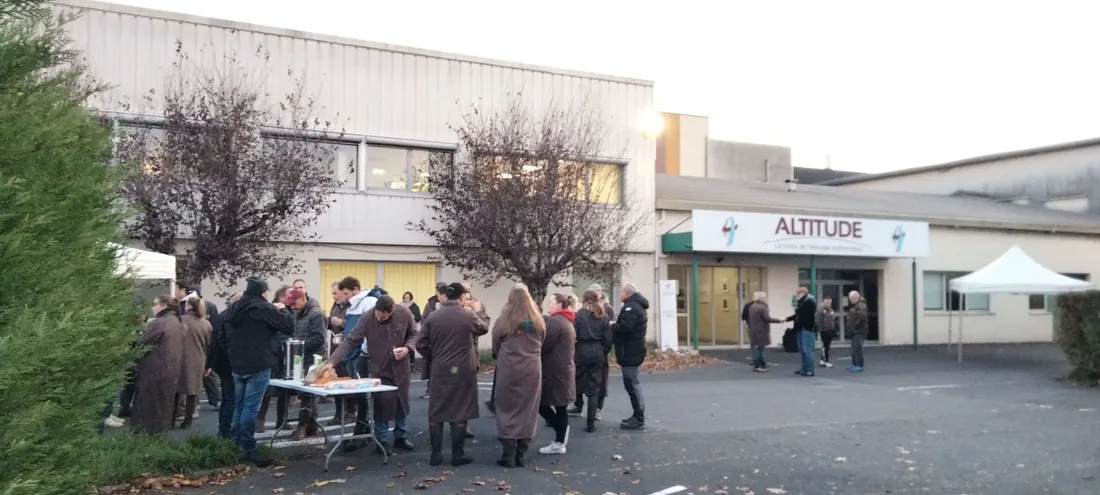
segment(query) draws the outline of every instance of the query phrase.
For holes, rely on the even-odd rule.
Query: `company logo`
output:
[[[726,246],[729,247],[734,243],[736,231],[738,227],[733,217],[728,217],[723,226],[721,231],[726,237]]]
[[[898,225],[895,229],[892,238],[895,244],[896,252],[901,252],[903,248],[905,236],[906,234],[902,226]]]

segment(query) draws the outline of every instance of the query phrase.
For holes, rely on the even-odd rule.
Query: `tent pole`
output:
[[[962,361],[962,351],[963,329],[963,317],[960,313],[959,322],[959,327],[957,347],[958,361],[960,364]]]
[[[952,320],[953,312],[950,306],[950,300],[948,300],[948,336],[947,349],[949,353],[952,348],[953,337],[952,328]]]

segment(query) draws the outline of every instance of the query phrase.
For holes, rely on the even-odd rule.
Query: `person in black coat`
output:
[[[815,364],[813,358],[813,353],[816,342],[815,322],[817,305],[815,299],[809,293],[808,287],[798,287],[796,294],[798,300],[794,314],[786,319],[787,322],[794,322],[794,327],[798,332],[798,340],[801,359],[801,369],[795,372],[795,374],[809,377],[814,375]]]
[[[600,291],[588,290],[583,293],[582,307],[576,314],[574,325],[576,332],[576,340],[574,357],[576,378],[576,399],[568,414],[579,415],[583,411],[584,397],[588,397],[588,406],[586,420],[586,431],[590,433],[595,431],[595,424],[600,407],[599,398],[605,377],[604,370],[607,363],[607,355],[612,346],[610,315],[606,314]]]
[[[211,319],[213,333],[206,363],[207,377],[216,376],[220,384],[221,401],[219,411],[218,436],[228,439],[232,439],[232,422],[235,405],[235,394],[232,375],[227,352],[228,346],[225,324],[225,316],[229,313],[232,306],[241,297],[242,293],[238,291],[229,298],[225,311]]]
[[[649,303],[633,284],[625,284],[620,291],[620,298],[624,305],[612,327],[613,343],[617,361],[621,368],[624,386],[629,396],[633,412],[632,417],[622,420],[620,428],[630,430],[640,430],[645,428],[644,403],[640,382],[640,367],[647,354],[646,340]]]

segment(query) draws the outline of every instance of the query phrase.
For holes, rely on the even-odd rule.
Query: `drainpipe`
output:
[[[699,289],[698,285],[699,275],[699,260],[697,254],[692,254],[692,268],[691,287],[692,311],[691,324],[693,349],[699,350],[699,330],[698,326],[699,304]]]
[[[660,293],[660,267],[659,263],[661,248],[661,236],[659,228],[665,217],[665,212],[663,209],[659,214],[654,216],[654,229],[655,239],[653,259],[654,289],[653,295],[658,302],[655,314],[657,323],[656,328],[658,329],[657,338],[658,347],[664,349],[665,343],[660,341],[661,332]],[[673,343],[674,347],[678,344]]]
[[[917,279],[918,274],[916,258],[913,258],[911,264],[911,270],[912,312],[912,327],[913,347],[915,351],[918,346],[918,299],[917,290],[918,292]]]

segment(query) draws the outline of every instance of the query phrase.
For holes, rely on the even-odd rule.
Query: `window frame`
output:
[[[1034,313],[1043,313],[1052,314],[1053,310],[1056,305],[1054,301],[1056,294],[1028,294],[1028,311]],[[1091,274],[1085,273],[1065,273],[1059,272],[1060,275],[1088,282],[1091,280]],[[1044,306],[1037,308],[1032,306],[1033,298],[1040,297]]]
[[[978,313],[992,313],[991,295],[982,293],[964,294],[951,290],[948,282],[966,275],[966,272],[926,270],[922,272],[922,307],[925,312],[955,312]],[[935,276],[939,278],[939,308],[930,308],[926,288],[929,276]],[[973,302],[978,302],[982,297],[985,301],[984,308],[972,308]],[[953,302],[953,294],[957,294],[959,299],[957,310]]]
[[[447,155],[453,164],[455,150],[436,147],[405,145],[394,142],[378,142],[367,139],[362,143],[363,149],[361,154],[364,158],[364,166],[359,168],[363,171],[362,190],[372,194],[406,193],[417,195],[431,195],[431,178],[429,174],[427,189],[419,190],[414,190],[415,183],[414,152],[425,152],[429,154],[429,163],[431,163],[432,156],[436,154]],[[369,177],[373,170],[370,165],[371,149],[381,148],[405,151],[405,188],[392,188],[373,186],[369,184]]]

